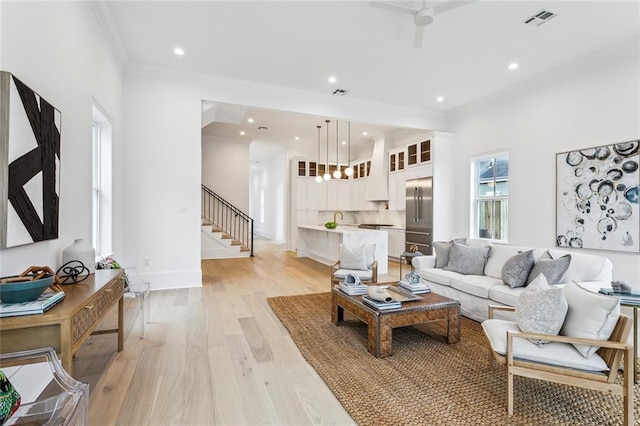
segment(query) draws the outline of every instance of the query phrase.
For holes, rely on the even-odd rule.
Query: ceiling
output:
[[[101,3],[127,66],[143,66],[210,75],[329,95],[336,89],[345,89],[347,97],[361,101],[400,106],[435,112],[444,112],[547,77],[559,71],[596,62],[625,49],[636,49],[640,43],[640,1],[476,1],[436,15],[433,23],[424,28],[422,48],[413,48],[415,26],[412,16],[365,1],[115,1]],[[302,136],[302,127],[311,125],[299,117],[281,117],[281,113],[253,109],[246,113],[264,118],[270,133],[280,138]],[[558,15],[539,26],[526,25],[522,21],[544,9]],[[226,124],[205,132],[237,135],[245,123]],[[306,137],[314,141],[316,116]],[[184,56],[175,56],[173,49],[178,46],[185,50]],[[443,1],[426,1],[427,5],[437,7]],[[517,70],[506,69],[511,62],[518,62]],[[421,2],[395,2],[420,7]],[[327,82],[330,74],[338,80],[334,83]],[[370,131],[388,132],[392,129],[382,128]],[[441,95],[445,101],[435,101]],[[280,125],[289,122],[287,129]]]

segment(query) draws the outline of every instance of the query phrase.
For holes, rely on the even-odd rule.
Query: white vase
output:
[[[95,250],[82,239],[76,239],[72,244],[64,249],[62,253],[62,263],[63,265],[71,261],[80,261],[89,271],[89,273],[95,273]]]

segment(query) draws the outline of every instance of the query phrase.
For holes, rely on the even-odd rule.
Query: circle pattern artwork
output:
[[[639,149],[640,141],[631,141],[617,144],[567,152],[557,156],[557,190],[556,245],[561,247],[590,248],[636,252],[640,251],[639,171],[640,157]]]

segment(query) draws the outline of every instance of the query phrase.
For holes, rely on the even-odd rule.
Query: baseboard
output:
[[[195,269],[191,270],[182,270],[146,273],[137,272],[144,281],[150,281],[150,290],[160,290],[181,288],[198,287],[202,287],[202,273],[201,269]]]

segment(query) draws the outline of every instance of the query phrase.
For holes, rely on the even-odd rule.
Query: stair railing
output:
[[[254,244],[254,219],[249,216],[228,202],[204,185],[201,185],[201,201],[202,217],[211,224],[221,231],[240,243],[250,251],[250,256],[254,257],[254,252],[253,248]]]

